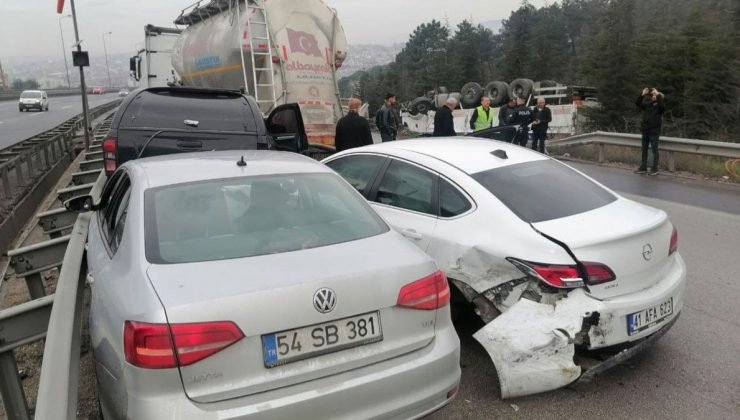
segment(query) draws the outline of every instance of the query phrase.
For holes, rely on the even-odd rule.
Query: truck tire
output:
[[[485,88],[485,93],[491,100],[491,106],[500,106],[508,101],[509,93],[509,86],[507,83],[500,81],[494,81],[487,84]]]
[[[511,82],[509,92],[510,97],[514,96],[522,98],[526,100],[532,92],[533,85],[533,81],[529,79],[516,79]]]
[[[453,97],[454,98],[460,103],[461,99],[461,94],[458,92],[453,92],[449,94],[449,97]]]
[[[472,108],[476,107],[480,104],[480,100],[483,95],[483,89],[478,83],[474,82],[469,82],[464,85],[461,90],[462,99],[461,102],[464,108]]]
[[[433,107],[433,103],[429,98],[425,97],[417,97],[408,104],[409,111],[411,115],[423,114],[427,114]]]

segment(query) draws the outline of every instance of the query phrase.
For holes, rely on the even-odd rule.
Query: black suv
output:
[[[111,128],[102,145],[106,174],[110,175],[120,165],[129,160],[151,156],[176,153],[214,150],[267,149],[307,153],[308,141],[298,104],[288,104],[277,106],[264,121],[256,100],[237,91],[197,88],[173,87],[158,87],[134,91],[125,98],[113,118]]]

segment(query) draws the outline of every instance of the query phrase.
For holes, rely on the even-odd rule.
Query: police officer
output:
[[[518,126],[516,134],[514,139],[514,143],[523,147],[526,147],[529,135],[529,125],[532,121],[532,112],[525,104],[525,100],[519,97],[515,99],[517,105],[513,112],[510,121],[510,125],[514,125]]]
[[[490,98],[487,96],[483,96],[481,99],[481,105],[476,108],[471,117],[470,122],[470,126],[472,130],[477,131],[483,130],[492,127],[493,121],[493,111],[490,106]]]

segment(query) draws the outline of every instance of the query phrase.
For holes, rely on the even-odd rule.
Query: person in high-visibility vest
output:
[[[475,109],[470,120],[470,126],[472,130],[477,131],[483,130],[492,127],[493,119],[493,111],[490,106],[490,98],[484,95],[481,99],[481,105]]]

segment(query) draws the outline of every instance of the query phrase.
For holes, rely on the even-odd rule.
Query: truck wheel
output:
[[[440,93],[436,95],[435,96],[435,107],[439,108],[445,104],[447,100],[450,96],[448,93]]]
[[[480,100],[483,94],[483,88],[477,83],[473,82],[469,82],[464,85],[461,91],[462,98],[461,102],[464,108],[474,108],[480,104]]]
[[[509,97],[515,96],[526,100],[532,92],[533,85],[533,81],[529,79],[516,79],[511,82],[509,92]]]
[[[433,109],[433,103],[429,98],[425,97],[417,97],[409,103],[409,110],[411,115],[423,114],[427,114],[429,110]]]
[[[485,92],[487,96],[491,99],[491,105],[495,107],[503,104],[508,101],[509,93],[509,86],[507,83],[500,81],[494,81],[487,84],[485,88]]]

